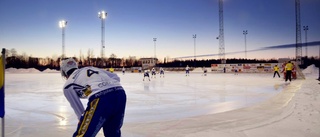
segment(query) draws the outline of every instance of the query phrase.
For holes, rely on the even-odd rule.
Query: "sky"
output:
[[[24,53],[33,57],[53,57],[62,55],[62,31],[58,24],[60,20],[68,21],[65,31],[65,49],[67,57],[79,57],[81,52],[85,57],[89,49],[93,51],[95,57],[100,57],[101,41],[101,21],[98,17],[98,12],[104,10],[108,13],[105,23],[105,56],[109,58],[112,53],[121,58],[127,58],[134,55],[138,58],[156,56],[161,60],[165,57],[173,58],[198,55],[219,54],[219,42],[216,38],[219,34],[219,13],[218,0],[95,0],[56,0],[52,1],[42,0],[0,0],[0,48],[16,49],[20,55]],[[247,51],[259,49],[266,47],[288,44],[294,44],[296,40],[295,23],[295,0],[224,0],[224,27],[225,53],[232,53],[237,52],[237,54],[226,54],[226,58],[245,58],[245,45],[244,30],[248,31],[246,38]],[[320,0],[301,0],[301,40],[305,43],[305,32],[302,27],[308,25],[307,42],[320,41],[320,7]],[[282,48],[251,52],[247,52],[247,59],[261,59],[295,57],[295,48]],[[306,51],[304,46],[302,50],[302,55],[319,56],[319,46],[312,46]],[[219,55],[203,57],[210,59],[219,59]],[[195,33],[197,35],[196,39],[192,38]],[[152,38],[158,38],[155,43]]]

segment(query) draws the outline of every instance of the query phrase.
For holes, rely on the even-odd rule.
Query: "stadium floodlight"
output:
[[[64,59],[65,57],[65,28],[67,24],[67,21],[63,20],[59,21],[59,26],[62,30],[62,52],[61,59]]]
[[[101,19],[106,19],[107,15],[108,14],[104,11],[100,11],[102,12],[98,12],[98,17]]]
[[[307,45],[308,47],[307,42],[307,32],[309,29],[309,27],[307,26],[303,26],[303,30],[305,31],[305,46],[306,52],[305,50],[306,55],[306,59],[308,56],[307,53],[308,55],[308,50]]]
[[[67,23],[68,22],[64,20],[60,20],[62,21],[59,21],[59,27],[62,28],[66,27]]]

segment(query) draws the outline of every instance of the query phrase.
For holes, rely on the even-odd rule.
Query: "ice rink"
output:
[[[205,131],[198,134],[192,134],[195,136],[212,136],[205,133],[208,129],[213,134],[215,129],[219,131],[230,128],[240,131],[251,127],[249,126],[257,122],[263,122],[267,118],[271,118],[275,115],[281,114],[282,110],[301,87],[302,80],[298,80],[294,81],[289,84],[285,83],[282,78],[272,78],[272,73],[262,73],[242,74],[236,75],[232,73],[209,73],[204,77],[201,72],[191,72],[189,76],[185,76],[185,72],[166,72],[164,78],[160,78],[159,74],[149,82],[147,79],[143,82],[143,74],[127,72],[124,74],[116,72],[121,79],[121,83],[126,91],[127,97],[127,104],[125,118],[122,133],[123,137],[177,136],[187,136],[194,132]],[[62,93],[62,87],[65,81],[60,75],[60,73],[6,73],[5,95],[5,131],[6,137],[59,137],[71,136],[75,130],[78,121],[72,109]],[[272,109],[266,113],[262,112],[263,109]],[[220,132],[215,135],[224,136],[224,132]],[[86,105],[87,100],[83,100],[83,104]],[[98,136],[103,136],[101,130]],[[289,88],[291,92],[286,92]]]

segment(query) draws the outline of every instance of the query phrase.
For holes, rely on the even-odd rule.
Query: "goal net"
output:
[[[296,62],[295,64],[296,78],[299,79],[305,79],[305,77],[300,68],[298,64],[297,66]]]

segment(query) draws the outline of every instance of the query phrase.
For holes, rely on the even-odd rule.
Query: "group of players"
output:
[[[126,94],[124,89],[120,83],[120,79],[117,74],[113,73],[113,68],[111,72],[101,69],[93,67],[87,67],[79,68],[77,62],[73,58],[69,58],[62,61],[60,65],[61,75],[63,77],[66,79],[65,83],[63,87],[63,93],[73,109],[79,121],[76,130],[72,136],[95,136],[99,131],[102,128],[105,136],[121,137],[121,128],[123,124],[123,119],[125,114],[126,102],[127,101]],[[291,81],[291,73],[294,68],[294,66],[290,61],[284,65],[285,70],[286,82],[287,80]],[[80,99],[88,99],[88,103],[85,109]],[[144,78],[148,77],[150,82],[149,70],[144,70]],[[152,78],[156,78],[156,71],[153,67],[151,71]],[[160,67],[160,77],[164,77],[164,69]],[[186,73],[186,76],[189,76],[189,69],[188,65],[185,69]],[[277,66],[275,66],[275,70],[274,77],[276,73],[280,77]],[[203,70],[205,76],[207,71],[204,67]],[[123,76],[125,73],[125,69],[123,68]]]
[[[290,61],[283,63],[282,66],[283,70],[281,71],[284,75],[285,82],[287,82],[289,80],[290,83],[293,77],[293,79],[296,79],[297,77],[296,72],[294,64]],[[280,69],[276,64],[273,69],[274,69],[274,73],[273,77],[275,77],[276,73],[280,79],[279,69],[280,71]]]
[[[105,71],[105,70],[93,67],[88,67],[78,68],[77,62],[74,59],[70,58],[62,61],[60,66],[61,70],[61,76],[66,79],[65,83],[63,87],[63,93],[73,109],[79,121],[76,130],[72,136],[95,136],[99,131],[102,128],[105,136],[121,137],[121,129],[125,112],[126,104],[126,94],[124,89],[120,83],[120,79],[117,75],[112,72],[115,70]],[[290,61],[285,64],[285,72],[286,82],[287,80],[291,81],[291,73],[294,68],[294,66]],[[152,67],[151,74],[151,78],[156,78],[156,69]],[[80,99],[88,99],[88,104],[85,109]],[[150,82],[149,70],[145,70],[144,75],[143,82],[146,76]],[[274,77],[276,73],[280,77],[279,73],[279,69],[276,65],[274,69],[275,70]],[[164,70],[161,66],[160,71],[160,77],[164,77]],[[186,72],[186,76],[189,76],[189,66],[186,66],[185,70]],[[203,68],[203,74],[205,77],[207,72],[206,68]],[[122,69],[123,75],[125,74],[125,68]],[[141,67],[138,71],[142,72]]]
[[[292,78],[295,79],[296,79],[296,73],[294,65],[290,60],[289,62],[285,62],[282,66],[283,69],[281,73],[283,73],[285,81],[288,81],[288,79],[291,83]],[[280,79],[279,69],[280,71],[280,69],[276,64],[273,69],[274,69],[274,73],[273,78],[277,74]],[[150,74],[149,76],[150,70],[146,69],[148,70],[144,70],[144,73],[143,82],[145,79],[146,76],[149,80],[150,82]],[[156,70],[157,69],[153,68],[151,70],[151,78],[156,78]],[[160,77],[164,77],[164,70],[161,66],[160,69],[160,73],[159,71]],[[186,75],[187,76],[189,76],[189,71],[190,69],[188,65],[187,65],[185,69]],[[203,72],[202,76],[206,76],[207,74],[207,70],[204,66],[203,68]],[[139,69],[139,73],[143,72],[142,71],[140,67]],[[234,70],[234,71],[237,76],[237,69]],[[122,72],[125,73],[125,69],[123,68]]]
[[[145,70],[144,73],[143,82],[145,79],[145,77],[149,77],[148,78],[150,82],[149,70]],[[152,77],[151,75],[151,78],[156,78],[156,72],[155,68],[152,68],[151,73]],[[161,66],[160,68],[160,78],[163,77],[164,77],[164,70]],[[141,71],[139,68],[139,73],[141,73]]]
[[[150,82],[150,78],[149,74],[150,72],[149,70],[145,70],[144,73],[143,81],[144,81],[146,76],[149,80]],[[151,73],[151,78],[156,78],[156,72],[155,68],[152,68]],[[162,77],[164,77],[164,70],[161,66],[160,69],[160,73],[159,71],[160,75],[160,79]],[[186,75],[187,76],[189,76],[189,71],[190,69],[188,65],[187,65],[185,69]],[[203,70],[203,74],[201,75],[206,76],[207,74],[207,70],[204,66]],[[141,73],[141,67],[139,70],[139,73]]]
[[[107,71],[91,66],[79,68],[77,62],[72,58],[67,58],[69,59],[62,60],[60,66],[61,76],[65,79],[65,83],[63,87],[63,93],[73,109],[79,122],[78,122],[76,130],[73,134],[74,137],[96,136],[100,129],[103,129],[104,136],[121,137],[121,130],[125,113],[126,103],[127,99],[126,94],[124,89],[120,83],[120,78],[117,74],[113,73],[114,69]],[[87,99],[88,101],[86,108],[83,105],[80,99]],[[152,68],[151,73],[155,79],[156,72],[155,68]],[[147,69],[144,74],[144,77],[148,77],[150,82],[149,72]],[[160,67],[160,77],[164,76],[164,69]],[[125,73],[125,68],[122,68],[123,76]]]

